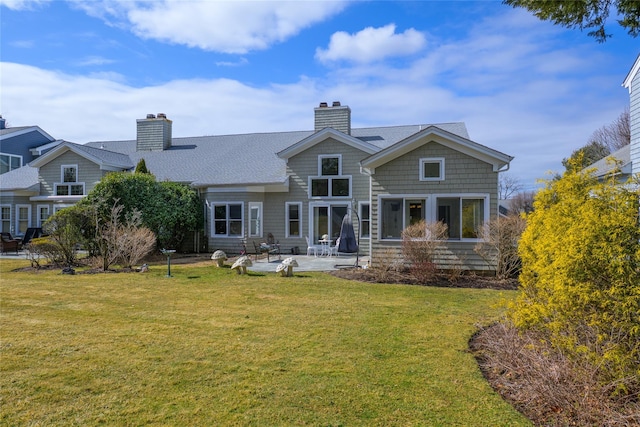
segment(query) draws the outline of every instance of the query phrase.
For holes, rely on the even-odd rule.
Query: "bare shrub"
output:
[[[526,226],[526,220],[519,215],[510,215],[492,220],[479,230],[479,237],[482,239],[476,245],[474,250],[490,267],[495,268],[497,279],[504,279],[516,277],[521,268],[521,261],[518,252],[518,243],[523,232]]]
[[[135,265],[154,249],[156,242],[156,236],[149,228],[143,227],[133,227],[127,226],[122,230],[118,240],[120,245],[120,261],[123,267],[130,268]]]
[[[48,264],[57,266],[64,264],[65,258],[64,251],[50,237],[41,237],[32,239],[26,247],[28,258],[33,268],[41,268],[40,259],[44,258]]]
[[[102,269],[107,270],[109,266],[116,262],[120,262],[124,268],[130,268],[152,251],[155,246],[156,238],[155,234],[149,229],[142,226],[141,212],[135,209],[127,215],[125,220],[121,221],[121,214],[124,207],[116,201],[110,210],[110,218],[100,227],[98,216],[96,219],[96,237],[97,245],[100,250],[100,257],[102,261]]]
[[[394,250],[389,248],[384,251],[384,255],[378,259],[374,265],[367,270],[374,276],[374,280],[379,283],[386,283],[390,282],[392,277],[396,274],[399,266],[396,258],[396,254]]]
[[[406,228],[402,232],[402,253],[407,263],[411,273],[418,282],[425,283],[434,277],[437,267],[435,260],[435,256],[437,248],[442,245],[442,241],[447,239],[447,226],[442,222],[429,222],[422,220]]]
[[[619,384],[602,382],[601,370],[596,366],[569,356],[565,353],[546,344],[540,335],[531,332],[521,333],[509,323],[503,322],[482,330],[471,341],[471,347],[485,376],[497,391],[537,425],[554,426],[576,425],[585,426],[640,426],[640,402],[638,402],[638,390],[625,396],[613,394]]]

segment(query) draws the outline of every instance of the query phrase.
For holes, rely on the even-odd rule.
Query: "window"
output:
[[[4,232],[11,232],[11,207],[8,205],[2,205],[4,206],[0,206],[0,211],[1,231]]]
[[[318,157],[318,176],[309,177],[310,198],[350,197],[351,192],[351,175],[342,175],[342,160],[341,155],[322,155]]]
[[[444,180],[444,158],[424,158],[420,160],[420,181],[439,181]]]
[[[37,208],[37,225],[38,227],[42,227],[43,223],[48,219],[50,210],[49,205],[38,205]]]
[[[78,169],[77,165],[61,165],[61,183],[54,183],[54,194],[57,196],[79,196],[84,195],[84,183],[78,181]]]
[[[285,215],[286,215],[286,237],[300,237],[301,235],[302,203],[298,202],[287,202]]]
[[[243,207],[242,203],[218,203],[213,205],[212,213],[213,212],[213,234],[217,237],[241,237],[243,234]]]
[[[261,202],[249,202],[249,236],[254,237],[262,237],[262,214],[263,206]]]
[[[0,154],[0,174],[2,174],[21,167],[22,165],[22,157],[17,155],[7,154]]]
[[[370,238],[370,203],[360,203],[359,207],[360,229],[360,237],[365,238]]]
[[[319,156],[320,166],[320,175],[324,176],[335,175],[341,175],[341,156]]]
[[[16,219],[16,234],[23,235],[26,231],[31,225],[31,205],[16,205],[17,218]]]
[[[485,221],[485,199],[479,198],[443,197],[437,199],[437,219],[445,223],[448,227],[448,239],[474,238],[478,238],[478,231]]]
[[[383,198],[380,203],[381,209],[381,239],[401,239],[403,229],[421,220],[425,219],[426,203],[426,199],[416,198]]]

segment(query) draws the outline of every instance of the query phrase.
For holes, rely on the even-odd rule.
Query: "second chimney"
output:
[[[172,121],[166,118],[165,113],[159,113],[157,117],[153,114],[147,114],[147,118],[137,120],[137,138],[136,151],[161,151],[171,147],[172,133]]]
[[[314,128],[316,132],[328,127],[332,128],[349,135],[351,134],[351,109],[347,106],[341,106],[340,101],[334,101],[330,108],[326,102],[321,102],[319,106],[314,109],[315,117],[314,124]]]

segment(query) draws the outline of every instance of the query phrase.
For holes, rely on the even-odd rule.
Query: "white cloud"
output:
[[[88,56],[76,62],[76,66],[95,66],[111,64],[115,63],[117,61],[99,56]]]
[[[327,49],[316,49],[316,58],[323,63],[342,60],[351,61],[359,63],[368,63],[382,60],[391,57],[405,56],[414,54],[425,48],[426,40],[424,34],[412,28],[408,29],[402,33],[396,34],[396,27],[393,23],[383,27],[377,28],[368,27],[354,34],[349,34],[345,32],[337,32],[332,35]]]
[[[31,10],[36,8],[53,0],[0,0],[0,7],[3,6],[13,10]]]
[[[250,51],[266,49],[273,44],[281,42],[297,34],[302,30],[342,11],[348,3],[344,1],[298,1],[294,2],[250,1],[191,1],[161,0],[152,2],[111,0],[100,2],[81,0],[72,0],[76,6],[84,10],[89,14],[100,18],[113,25],[124,25],[130,27],[131,31],[140,37],[198,48],[203,50],[237,54],[242,54]]]

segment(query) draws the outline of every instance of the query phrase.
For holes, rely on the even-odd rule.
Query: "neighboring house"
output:
[[[157,179],[186,183],[197,190],[206,207],[204,232],[195,236],[189,249],[196,251],[221,249],[236,254],[244,244],[253,251],[253,244],[265,241],[268,233],[273,233],[284,252],[297,247],[304,253],[307,237],[314,243],[327,233],[333,241],[339,236],[342,219],[348,213],[352,214],[362,253],[370,255],[373,264],[400,252],[402,229],[420,219],[445,221],[449,226],[446,261],[475,270],[487,269],[486,265],[472,250],[478,239],[476,230],[498,213],[498,172],[508,169],[511,157],[470,140],[464,123],[378,127],[351,129],[351,109],[335,101],[331,106],[324,103],[314,109],[315,127],[314,131],[299,131],[177,138],[172,138],[172,122],[163,113],[138,120],[136,140],[94,142],[82,145],[64,142],[38,158],[25,167],[7,174],[9,179],[0,184],[1,204],[31,206],[31,221],[38,223],[44,216],[43,211],[51,212],[75,202],[89,192],[107,172],[121,170],[132,171],[139,160],[144,158],[147,168]]]
[[[639,55],[625,79],[622,85],[629,90],[630,98],[630,144],[613,153],[609,156],[594,163],[589,167],[595,169],[596,176],[603,177],[608,174],[615,168],[620,169],[616,177],[617,181],[624,182],[628,181],[631,177],[640,176],[640,55]]]
[[[60,141],[57,141],[38,126],[6,127],[6,120],[0,116],[0,175],[21,167],[27,164],[45,151],[57,145]]]

